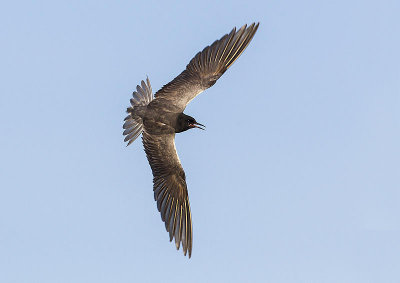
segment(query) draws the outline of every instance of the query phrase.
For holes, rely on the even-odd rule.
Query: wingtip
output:
[[[248,28],[254,28],[252,27],[257,28],[259,26],[260,22],[259,21],[257,22],[252,22],[250,25],[246,24],[243,25],[243,27],[242,25],[240,29],[245,28],[245,29]]]
[[[257,30],[260,24],[260,22],[254,22],[249,25],[246,24],[242,26],[239,30],[243,29],[245,30],[249,30],[249,29],[253,30],[254,35]]]

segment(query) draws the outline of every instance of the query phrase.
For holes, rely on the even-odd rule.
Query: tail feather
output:
[[[136,90],[132,93],[133,98],[130,99],[131,107],[128,107],[127,110],[128,116],[124,119],[125,123],[123,125],[124,130],[123,134],[125,137],[124,142],[128,142],[127,146],[131,144],[141,134],[143,130],[143,116],[145,112],[146,107],[153,99],[152,91],[149,79],[147,78],[145,83],[142,79],[141,85],[137,85]]]

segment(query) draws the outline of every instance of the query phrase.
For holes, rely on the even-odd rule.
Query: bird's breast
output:
[[[149,107],[146,111],[146,114],[143,120],[143,123],[145,127],[146,131],[152,134],[166,134],[175,133],[175,128],[178,115],[177,113],[170,112],[163,109],[153,107]]]

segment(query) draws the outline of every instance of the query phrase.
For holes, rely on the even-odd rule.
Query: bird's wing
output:
[[[161,135],[151,135],[144,130],[142,138],[145,151],[153,173],[153,187],[155,200],[157,201],[157,208],[161,213],[161,217],[165,224],[166,229],[169,233],[170,241],[175,238],[176,247],[178,250],[181,242],[183,251],[186,256],[187,250],[190,258],[192,249],[192,225],[190,207],[185,174],[176,151],[174,138],[176,133]]]
[[[259,24],[252,23],[248,28],[246,24],[237,31],[235,27],[229,34],[224,35],[221,39],[217,40],[210,46],[208,46],[198,53],[195,56],[186,67],[184,71],[170,82],[161,88],[155,95],[156,98],[161,98],[167,100],[177,108],[181,113],[185,109],[186,105],[199,94],[213,85],[220,77],[234,62],[241,54],[249,44],[258,28]]]

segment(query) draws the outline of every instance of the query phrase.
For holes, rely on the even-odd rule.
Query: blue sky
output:
[[[400,28],[400,1],[203,1],[195,4],[188,1],[9,1],[0,8],[0,77],[0,278],[1,282],[352,282],[400,282]],[[260,28],[246,51],[213,87],[192,101],[185,112],[207,126],[207,131],[193,130],[177,135],[177,148],[187,176],[194,228],[193,254],[190,261],[170,243],[153,198],[151,171],[139,140],[126,149],[123,142],[122,123],[131,93],[139,82],[148,75],[154,91],[178,75],[194,55],[233,28],[259,20]]]

